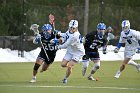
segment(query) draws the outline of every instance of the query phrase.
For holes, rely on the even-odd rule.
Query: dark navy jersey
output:
[[[41,37],[41,40],[44,47],[44,49],[42,47],[40,53],[39,52],[38,59],[44,60],[43,61],[47,63],[45,64],[49,64],[53,63],[55,56],[56,56],[57,46],[55,43],[50,43],[50,40],[54,39],[56,37],[56,38],[60,38],[61,37],[56,35],[56,36],[53,34],[53,31],[50,35],[44,32],[42,32],[40,33]],[[48,60],[44,51],[45,48],[45,50],[49,58],[49,60]]]
[[[57,51],[57,48],[55,43],[50,43],[50,39],[51,40],[55,38],[55,34],[54,36],[53,31],[51,34],[47,34],[45,31],[40,33],[41,35],[41,40],[46,51],[49,52],[53,52]],[[56,38],[60,38],[60,37],[56,35]]]
[[[100,38],[97,33],[97,31],[95,31],[88,33],[85,37],[85,42],[84,46],[85,48],[85,52],[98,52],[98,48],[105,46],[106,46],[107,41],[106,37],[107,38],[105,34],[103,37],[104,38]]]

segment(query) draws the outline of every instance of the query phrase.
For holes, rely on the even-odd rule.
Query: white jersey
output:
[[[125,51],[135,51],[136,49],[137,47],[138,49],[139,43],[138,45],[138,40],[140,40],[140,32],[132,29],[130,29],[128,33],[129,34],[125,34],[124,30],[123,32],[122,30],[120,38],[119,43],[125,43]]]
[[[84,55],[85,53],[85,51],[84,46],[82,42],[82,38],[79,32],[80,31],[73,32],[75,33],[71,33],[68,31],[64,34],[63,35],[65,38],[65,43],[59,46],[60,49],[66,49],[67,47],[67,52],[72,53],[70,54]]]

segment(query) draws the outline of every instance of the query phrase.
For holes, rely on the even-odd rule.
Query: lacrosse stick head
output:
[[[51,25],[52,23],[53,27],[55,25],[54,22],[55,22],[54,15],[50,14],[49,17],[49,21]]]
[[[39,30],[38,29],[39,25],[37,24],[32,24],[30,28],[30,30],[33,30],[35,35],[38,34],[39,34]]]

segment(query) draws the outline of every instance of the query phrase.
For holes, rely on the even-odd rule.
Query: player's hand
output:
[[[54,30],[54,34],[60,35],[61,33],[62,32],[58,30]]]
[[[39,34],[37,34],[34,39],[33,42],[35,44],[39,44],[41,41],[41,35]]]
[[[118,53],[119,49],[120,48],[115,48],[114,51],[114,53]]]
[[[55,39],[51,39],[50,42],[50,43],[57,44],[59,43],[58,39],[54,38]]]
[[[140,48],[137,48],[136,51],[136,53],[140,53]]]
[[[107,51],[103,51],[103,54],[107,54]]]
[[[104,49],[103,50],[103,54],[107,54],[107,52],[106,48]]]

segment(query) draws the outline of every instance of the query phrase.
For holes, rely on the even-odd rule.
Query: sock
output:
[[[33,76],[32,79],[36,79],[36,76]]]

